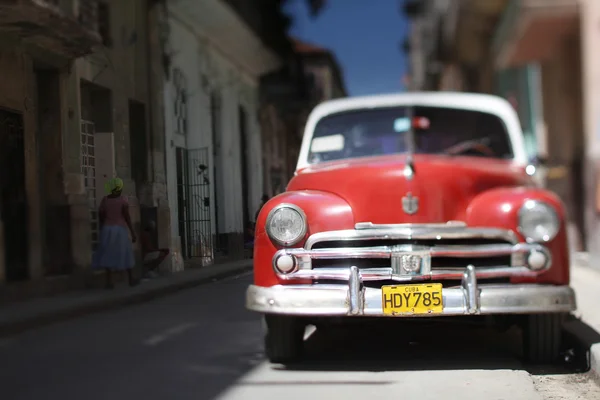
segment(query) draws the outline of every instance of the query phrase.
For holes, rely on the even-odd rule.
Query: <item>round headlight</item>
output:
[[[270,211],[266,223],[266,231],[271,240],[272,240],[280,245],[287,246],[293,245],[299,242],[305,235],[307,231],[307,226],[305,214],[299,207],[291,204],[281,204]]]
[[[519,231],[525,236],[528,241],[535,242],[546,242],[552,240],[558,232],[560,227],[560,222],[556,211],[549,205],[540,201],[528,200],[524,204],[519,211]]]

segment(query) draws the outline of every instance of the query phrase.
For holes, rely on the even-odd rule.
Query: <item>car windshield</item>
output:
[[[406,134],[412,124],[414,132],[414,152],[426,154],[470,155],[506,159],[514,158],[511,143],[505,124],[501,118],[493,114],[471,110],[442,107],[418,106],[398,107],[356,110],[333,114],[322,119],[316,124],[309,152],[309,164],[350,158],[406,153],[408,149]]]

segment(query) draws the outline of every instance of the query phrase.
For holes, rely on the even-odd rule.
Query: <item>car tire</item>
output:
[[[561,313],[549,313],[547,314],[533,314],[526,317],[523,329],[523,349],[525,358],[529,363],[540,364],[551,363],[557,360],[560,353],[562,336],[562,327],[565,315]]]
[[[304,334],[305,326],[302,321],[295,317],[276,315],[266,315],[264,319],[264,325],[266,329],[265,336],[265,352],[269,361],[273,363],[290,363],[295,361],[301,356],[304,345]]]

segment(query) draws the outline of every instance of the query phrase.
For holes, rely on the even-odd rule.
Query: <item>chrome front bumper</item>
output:
[[[254,312],[306,316],[358,316],[391,317],[383,312],[382,289],[363,288],[360,271],[353,266],[348,273],[348,284],[288,285],[278,285],[271,287],[260,287],[252,284],[248,289],[246,296],[246,307]],[[571,287],[565,286],[526,284],[478,285],[474,267],[470,266],[465,269],[460,286],[442,289],[443,309],[442,314],[422,315],[427,317],[469,315],[546,313],[559,312],[570,312],[576,309],[575,293]],[[410,313],[392,317],[414,317]]]
[[[552,267],[552,256],[546,247],[535,243],[520,243],[512,231],[492,228],[469,228],[464,223],[456,221],[443,224],[416,224],[376,225],[369,223],[360,223],[350,230],[315,233],[309,237],[303,248],[284,248],[274,254],[271,266],[279,279],[292,281],[301,279],[318,282],[311,284],[289,284],[266,287],[251,285],[247,291],[246,307],[255,312],[313,316],[389,316],[383,312],[382,290],[365,286],[365,282],[390,281],[394,285],[461,280],[460,284],[442,289],[443,313],[425,316],[445,315],[514,314],[557,312],[569,312],[577,309],[574,291],[568,286],[529,284],[493,284],[477,281],[486,279],[536,277]],[[471,261],[465,268],[466,259],[483,259],[501,256],[505,261],[500,265],[474,266]],[[456,245],[455,240],[490,239],[499,243],[487,244]],[[380,260],[381,267],[358,267],[361,259]],[[343,267],[315,265],[318,260],[342,260]],[[364,245],[372,240],[390,240],[390,245]],[[330,247],[327,242],[341,242],[345,243],[343,247]],[[341,282],[335,285],[319,281],[333,281]],[[404,244],[394,244],[394,241],[410,241]],[[418,242],[427,241],[435,244],[423,245]],[[434,264],[434,260],[446,260],[441,263]]]

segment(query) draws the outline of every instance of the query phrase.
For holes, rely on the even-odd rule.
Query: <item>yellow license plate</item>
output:
[[[382,286],[382,301],[383,313],[387,315],[391,315],[412,314],[416,315],[429,314],[437,314],[442,313],[443,309],[442,284],[438,283],[426,284]]]

